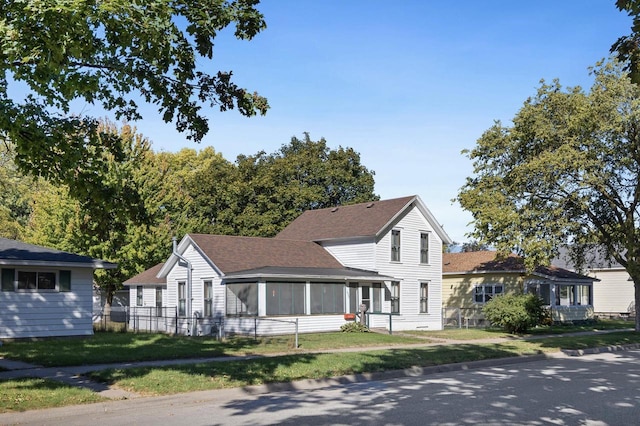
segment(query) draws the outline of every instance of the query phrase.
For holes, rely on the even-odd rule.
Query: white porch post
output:
[[[263,317],[261,316],[266,316],[266,301],[267,297],[266,286],[266,281],[261,279],[258,283],[258,316]]]

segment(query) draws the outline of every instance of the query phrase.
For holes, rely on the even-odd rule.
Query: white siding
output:
[[[630,312],[630,308],[634,302],[634,283],[629,279],[629,275],[626,270],[617,269],[598,271],[591,274],[602,281],[594,281],[593,288],[594,292],[593,296],[594,310],[597,313],[604,313],[617,314]]]
[[[374,241],[370,240],[366,241],[362,241],[355,242],[326,242],[321,245],[345,266],[350,267],[368,270],[375,270],[375,253],[376,247]]]
[[[93,335],[92,317],[93,309],[93,270],[88,268],[60,268],[66,270],[71,270],[71,292],[8,292],[0,291],[0,338],[21,338]],[[41,268],[47,271],[58,270],[58,268]]]
[[[442,241],[427,220],[417,208],[413,208],[402,217],[395,226],[387,230],[377,243],[375,254],[375,269],[382,274],[396,278],[400,283],[400,315],[393,317],[393,329],[401,330],[406,329],[442,329],[441,317],[442,261]],[[420,291],[420,282],[429,282],[429,313],[419,313]],[[391,262],[391,233],[393,229],[400,230],[400,262]],[[429,264],[420,264],[420,233],[429,233]],[[382,310],[389,312],[391,303],[385,302]]]

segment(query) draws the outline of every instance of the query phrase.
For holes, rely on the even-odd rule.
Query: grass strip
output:
[[[299,349],[294,349],[294,335],[284,336],[263,337],[256,339],[239,337],[228,339],[222,342],[210,337],[198,337],[172,336],[163,334],[109,333],[97,333],[93,336],[82,338],[53,339],[37,341],[24,341],[8,342],[0,347],[0,357],[51,367],[141,361],[215,357],[240,355],[284,353],[295,353],[304,350],[322,350],[334,348],[353,348],[369,346],[389,346],[428,342],[423,338],[398,336],[373,333],[332,333],[300,334],[299,339]]]
[[[36,378],[24,378],[5,381],[0,381],[0,413],[57,407],[98,402],[106,400],[89,390],[81,389],[56,382],[48,380]]]

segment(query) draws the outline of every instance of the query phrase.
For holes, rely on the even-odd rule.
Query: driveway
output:
[[[640,418],[640,349],[576,357],[565,356],[509,365],[495,365],[443,373],[425,374],[419,369],[405,371],[403,377],[350,383],[346,380],[306,381],[289,384],[284,391],[278,386],[266,386],[175,395],[0,415],[0,424],[99,425],[143,425],[174,424],[205,425],[335,425],[339,424],[358,425],[457,425],[461,424],[504,425],[637,425]]]

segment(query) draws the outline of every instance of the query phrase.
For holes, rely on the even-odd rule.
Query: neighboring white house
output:
[[[76,336],[93,334],[92,314],[93,310],[92,301],[93,273],[96,268],[112,269],[118,265],[97,259],[29,244],[10,239],[0,238],[0,339],[31,338],[57,336]]]
[[[163,306],[175,308],[176,332],[190,334],[210,334],[223,324],[224,332],[268,334],[291,333],[297,323],[300,332],[309,332],[338,330],[349,313],[359,313],[363,304],[366,308],[370,326],[400,329],[441,329],[442,243],[451,243],[450,239],[418,196],[306,211],[274,238],[241,237],[197,234],[188,234],[174,247],[174,251],[155,277],[165,280],[167,290],[149,291],[149,287],[157,289],[164,283],[142,283],[149,278],[135,277],[124,283],[130,287],[130,308],[149,308],[149,317],[158,299],[162,296]]]
[[[593,289],[594,311],[596,315],[605,316],[626,316],[633,315],[635,311],[634,294],[634,284],[625,268],[614,260],[606,257],[601,251],[594,248],[586,253],[585,262],[582,268],[587,274],[599,280],[594,283]],[[572,270],[577,270],[566,249],[558,257],[552,261],[553,265]]]

